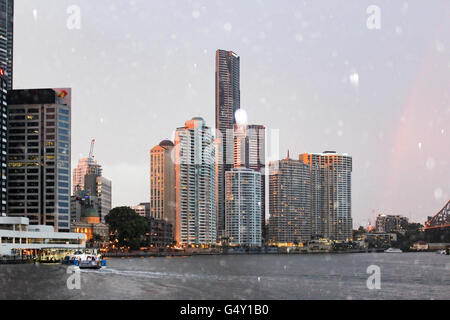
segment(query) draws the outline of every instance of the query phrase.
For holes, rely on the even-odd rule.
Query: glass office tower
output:
[[[8,188],[8,215],[30,218],[30,224],[52,226],[59,232],[70,232],[70,183],[71,161],[71,89],[44,89],[14,90],[8,93]]]

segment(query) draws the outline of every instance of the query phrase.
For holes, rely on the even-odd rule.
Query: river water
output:
[[[144,299],[148,300],[177,299],[253,299],[260,300],[273,299],[277,300],[322,299],[450,299],[450,257],[433,253],[367,253],[363,254],[278,255],[239,255],[160,258],[109,259],[107,268],[97,271],[80,271],[80,281],[81,289],[70,290],[67,285],[68,279],[71,275],[67,273],[67,266],[53,265],[28,265],[0,266],[0,299]],[[368,266],[378,266],[380,271],[380,289],[368,290],[367,281],[370,276],[367,272]]]

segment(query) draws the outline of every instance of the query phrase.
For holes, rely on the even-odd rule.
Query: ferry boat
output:
[[[444,249],[436,251],[437,254],[446,255],[450,255],[450,248],[445,248],[447,249]]]
[[[82,269],[100,269],[106,267],[106,260],[102,259],[100,255],[84,253],[82,252],[76,252],[75,254],[66,256],[61,263],[64,265],[73,265]]]
[[[404,252],[400,249],[392,248],[390,248],[384,251],[386,253],[400,253]]]

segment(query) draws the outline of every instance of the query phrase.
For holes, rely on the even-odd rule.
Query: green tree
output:
[[[406,232],[402,233],[397,232],[397,241],[393,243],[393,247],[397,247],[404,251],[409,251],[409,250],[414,243],[418,241],[424,240],[425,238],[423,230],[423,225],[422,225],[418,223],[409,223],[405,228]]]
[[[138,214],[132,209],[128,207],[118,207],[111,210],[109,214],[104,218],[109,227],[112,241],[118,240],[119,246],[124,246],[131,247],[131,249],[138,249],[142,245],[145,236],[149,229],[149,227],[146,219]]]

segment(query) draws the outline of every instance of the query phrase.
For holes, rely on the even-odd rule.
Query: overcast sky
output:
[[[241,58],[241,106],[248,112],[249,122],[280,130],[280,157],[284,157],[289,149],[292,158],[299,153],[332,150],[353,155],[353,217],[356,225],[365,225],[379,213],[400,214],[421,222],[441,209],[450,198],[450,1],[298,1],[246,1],[52,0],[16,0],[15,17],[14,88],[72,87],[73,91],[72,167],[89,152],[91,138],[96,138],[95,157],[104,166],[104,175],[113,180],[113,206],[132,205],[149,201],[149,150],[194,116],[202,116],[210,126],[214,126],[215,108],[215,52],[218,48],[235,51]],[[366,25],[368,5],[377,5],[381,11],[381,30],[369,30]],[[81,29],[67,28],[67,7],[77,5],[81,10]]]

